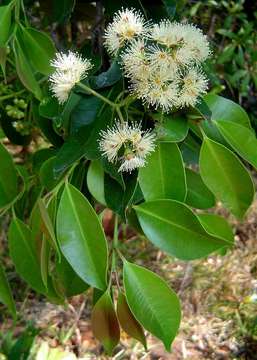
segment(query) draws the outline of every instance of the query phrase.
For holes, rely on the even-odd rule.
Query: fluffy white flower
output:
[[[55,72],[48,78],[51,84],[51,89],[54,95],[62,105],[68,98],[70,92],[74,85],[87,76],[89,71],[92,66],[91,62],[87,59],[83,59],[79,54],[69,51],[68,54],[62,53],[57,53],[55,59],[51,60],[51,65],[55,68]]]
[[[130,41],[137,36],[141,36],[146,35],[149,26],[142,15],[134,9],[122,9],[116,13],[112,23],[110,23],[105,31],[105,41],[104,43],[107,49],[110,54],[116,54],[119,49],[124,46],[125,43]]]
[[[144,167],[145,165],[145,160],[136,156],[132,155],[128,155],[124,156],[124,159],[119,169],[119,171],[124,172],[130,172],[136,169],[137,168]]]
[[[209,56],[210,52],[209,45],[206,37],[201,30],[192,25],[173,22],[167,20],[153,26],[148,35],[148,38],[135,40],[126,48],[121,55],[125,76],[129,78],[131,92],[138,98],[142,99],[145,104],[160,108],[166,113],[177,107],[193,105],[198,101],[198,97],[206,92],[208,83],[203,73],[199,69],[201,63]]]
[[[172,51],[173,55],[174,62],[177,62],[178,65],[187,65],[191,63],[199,63],[206,60],[210,55],[211,51],[210,50],[209,43],[207,38],[200,29],[190,24],[182,24],[165,20],[160,23],[153,26],[150,36],[150,38],[160,44],[165,46]]]
[[[117,162],[120,164],[119,171],[128,171],[130,172],[136,168],[144,166],[146,161],[146,157],[155,149],[155,135],[148,131],[143,131],[140,124],[118,123],[113,127],[101,132],[100,137],[99,146],[102,153],[111,162]]]
[[[188,70],[187,74],[181,79],[182,84],[178,99],[177,104],[180,107],[189,106],[193,106],[197,103],[199,96],[200,96],[206,93],[208,86],[208,81],[206,77],[202,71],[195,68],[193,68]]]

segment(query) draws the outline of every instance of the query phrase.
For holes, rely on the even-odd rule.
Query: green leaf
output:
[[[53,156],[45,161],[41,167],[40,170],[39,175],[41,184],[49,191],[51,191],[58,183],[60,179],[60,178],[56,177],[56,175],[54,171],[54,167],[56,159],[56,156]]]
[[[8,234],[10,253],[12,259],[18,274],[26,281],[29,283],[32,288],[41,293],[45,293],[46,290],[41,277],[41,271],[40,266],[34,246],[33,246],[31,230],[21,221],[17,218],[14,218],[10,226]]]
[[[101,161],[97,160],[93,161],[91,161],[87,174],[87,185],[90,192],[95,199],[100,203],[104,205],[106,205],[104,194],[104,171],[102,166]]]
[[[224,146],[210,139],[205,138],[201,148],[200,159],[199,166],[200,164],[200,173],[202,178],[206,185],[212,192],[233,214],[239,218],[242,218],[253,201],[254,193],[254,188],[252,180],[248,172],[238,158],[228,149]]]
[[[7,205],[13,201],[18,194],[18,178],[17,173],[11,156],[2,144],[0,142],[0,208],[1,208]]]
[[[207,120],[211,120],[212,114],[212,112],[203,98],[200,98],[200,101],[195,104],[194,108],[203,118]]]
[[[41,249],[40,258],[40,262],[41,274],[42,280],[47,290],[48,287],[48,283],[49,267],[51,252],[51,248],[49,242],[46,237],[44,233],[42,236]]]
[[[78,276],[65,258],[62,255],[61,260],[61,261],[56,263],[56,280],[59,291],[61,291],[62,294],[67,297],[71,297],[85,292],[85,291],[89,289],[89,285]]]
[[[245,127],[236,123],[221,121],[216,123],[219,130],[223,136],[232,148],[243,158],[247,161],[253,166],[257,169],[257,140],[255,135],[252,131]]]
[[[230,100],[217,95],[209,94],[204,97],[205,101],[212,113],[211,120],[209,121],[202,121],[201,125],[206,135],[210,138],[214,140],[222,143],[224,141],[217,128],[215,121],[219,121],[221,120],[233,122],[241,125],[246,127],[250,129],[250,121],[248,116],[244,109],[239,105]]]
[[[106,286],[107,258],[107,245],[104,233],[98,217],[88,201],[74,186],[66,183],[60,202],[57,215],[57,238],[63,254],[74,270],[85,282],[94,287],[104,290]]]
[[[64,0],[60,2],[59,0],[53,0],[51,4],[52,6],[52,12],[51,10],[52,17],[52,21],[54,22],[63,23],[67,21],[71,15],[72,12],[75,6],[75,0]]]
[[[173,117],[165,115],[160,116],[156,117],[156,113],[153,117],[160,120],[162,117],[162,120],[156,127],[157,134],[159,141],[170,142],[179,142],[185,139],[186,136],[188,132],[188,123],[186,118],[184,117],[179,116]]]
[[[186,168],[187,195],[185,202],[190,206],[195,208],[202,209],[207,209],[213,207],[215,204],[215,198],[214,196],[207,187],[200,176],[201,175],[190,169]]]
[[[225,219],[215,214],[198,214],[197,216],[200,221],[202,225],[208,233],[212,235],[220,238],[225,240],[226,241],[231,242],[231,245],[233,245],[234,239],[233,230]]]
[[[130,309],[127,303],[127,302],[126,298],[124,294],[120,292],[118,296],[117,305],[117,316],[120,324],[123,330],[130,336],[136,339],[142,343],[146,350],[146,348],[147,348],[145,335],[142,327],[139,323],[135,318]]]
[[[184,201],[187,189],[186,188],[185,172],[181,154],[177,144],[171,143],[161,143],[163,142],[157,144],[155,151],[148,157],[146,166],[139,169],[139,183],[145,199],[147,200],[162,199],[174,199]]]
[[[123,274],[125,290],[125,294],[130,308],[135,317],[144,328],[158,338],[163,342],[167,351],[170,351],[170,346],[178,331],[180,322],[181,315],[180,304],[177,296],[169,287],[165,281],[151,271],[137,265],[125,261],[124,264]]]
[[[225,246],[229,246],[230,243],[213,236],[211,236],[206,232],[196,216],[189,207],[179,202],[172,200],[156,200],[154,201],[146,202],[134,207],[137,213],[141,227],[149,240],[159,248],[171,255],[183,260],[191,260],[203,257]]]
[[[5,305],[6,305],[8,309],[14,318],[16,317],[16,310],[15,305],[11,291],[9,284],[7,280],[3,269],[0,263],[0,302]]]
[[[34,75],[33,69],[31,66],[25,53],[17,39],[16,39],[13,44],[14,55],[15,55],[16,70],[19,77],[24,86],[36,96],[36,98],[40,100],[40,99],[42,95],[41,90],[37,81]]]
[[[162,0],[162,1],[164,5],[168,15],[170,19],[174,19],[173,18],[176,12],[177,2],[176,0]]]
[[[34,68],[39,72],[45,75],[48,75],[54,71],[50,63],[54,56],[56,51],[54,44],[51,38],[47,34],[37,30],[33,28],[22,28],[21,36],[25,47],[26,52],[29,56],[30,61]]]
[[[108,289],[100,298],[95,305],[92,311],[92,328],[94,336],[103,344],[106,351],[109,356],[111,356],[113,350],[118,343],[120,338],[120,332],[119,325],[110,294]]]
[[[37,206],[38,205],[42,223],[41,228],[47,238],[47,239],[53,248],[57,253],[60,259],[60,253],[55,234],[54,227],[51,220],[47,209],[44,202],[40,197],[37,202]]]
[[[0,47],[0,64],[2,71],[5,81],[6,81],[6,69],[7,53],[7,47]]]
[[[199,143],[193,134],[191,136],[190,132],[184,141],[181,145],[180,150],[181,150],[184,162],[188,165],[194,164],[198,164],[199,160],[200,149],[200,145]]]
[[[110,67],[107,71],[103,72],[98,75],[94,77],[92,77],[90,84],[93,88],[98,89],[114,85],[117,82],[121,79],[122,74],[121,67],[118,62],[117,60],[114,60]]]
[[[58,102],[58,101],[55,97],[47,96],[48,97],[44,97],[40,103],[39,108],[39,114],[43,117],[50,119],[52,119],[58,116],[61,106]]]
[[[235,49],[236,49],[236,45],[232,43],[229,44],[223,48],[221,55],[219,55],[217,62],[218,64],[222,64],[226,62],[231,61],[234,55]]]
[[[5,45],[9,38],[10,34],[10,29],[11,25],[12,15],[13,2],[11,2],[7,5],[3,6],[0,7],[0,35],[1,33],[0,40],[0,47],[2,47]]]

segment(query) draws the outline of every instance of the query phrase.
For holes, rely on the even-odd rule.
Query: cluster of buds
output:
[[[15,104],[13,105],[8,104],[5,108],[7,115],[12,118],[19,120],[25,117],[25,112],[22,110],[26,110],[27,106],[27,104],[23,99],[19,99],[15,98],[13,102]]]

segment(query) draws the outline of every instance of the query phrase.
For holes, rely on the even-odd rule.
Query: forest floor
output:
[[[183,309],[183,317],[179,333],[172,346],[172,353],[168,354],[159,341],[151,336],[147,336],[148,342],[148,351],[144,350],[142,346],[122,333],[121,344],[116,348],[113,359],[150,360],[164,360],[239,359],[252,360],[257,359],[257,303],[250,301],[253,294],[257,294],[257,201],[252,207],[244,223],[240,223],[231,218],[219,205],[214,211],[225,215],[234,228],[235,234],[235,247],[224,256],[214,255],[206,259],[189,262],[184,262],[165,256],[162,252],[158,251],[147,241],[143,238],[137,237],[129,231],[124,234],[127,239],[126,244],[130,257],[163,276],[179,295]],[[109,359],[104,354],[102,348],[92,335],[90,321],[91,296],[79,296],[72,298],[66,308],[48,303],[43,297],[37,296],[22,283],[17,283],[16,298],[20,299],[18,306],[20,318],[14,329],[10,330],[12,325],[11,319],[4,314],[5,321],[0,325],[0,340],[8,334],[14,338],[18,338],[31,323],[38,332],[31,350],[31,359],[42,360]],[[106,224],[107,228],[111,226],[107,215]],[[5,228],[1,231],[4,235]],[[0,311],[4,311],[1,306]]]

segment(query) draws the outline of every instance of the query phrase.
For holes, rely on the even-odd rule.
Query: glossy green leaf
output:
[[[40,99],[42,95],[40,87],[34,75],[33,69],[31,66],[25,53],[17,39],[14,41],[14,45],[13,48],[15,57],[16,69],[18,75],[20,79],[24,86],[36,96],[36,98],[40,100]]]
[[[142,343],[145,348],[147,348],[145,335],[142,327],[139,323],[135,318],[130,309],[127,303],[127,302],[126,298],[124,294],[120,292],[118,296],[117,305],[117,316],[120,324],[123,330],[130,336],[136,339]]]
[[[212,112],[203,98],[201,98],[199,102],[198,101],[194,107],[194,108],[203,118],[209,121],[210,119],[211,121]]]
[[[92,78],[91,82],[91,86],[94,88],[98,89],[114,85],[115,83],[121,79],[122,74],[121,67],[118,62],[118,60],[114,60],[110,67],[107,71],[103,72],[96,76]]]
[[[6,43],[9,38],[10,32],[11,23],[12,15],[13,2],[8,3],[10,4],[4,6],[0,6],[0,47],[3,47]]]
[[[228,149],[224,146],[210,139],[205,138],[201,148],[200,159],[199,166],[200,164],[200,173],[202,178],[206,185],[219,200],[235,215],[239,218],[242,218],[253,201],[254,193],[254,188],[252,180],[248,172],[238,158]]]
[[[226,220],[222,217],[215,214],[198,214],[197,216],[200,221],[202,225],[208,233],[214,236],[218,237],[227,241],[231,242],[231,245],[233,245],[234,239],[233,231],[232,229]]]
[[[107,244],[103,230],[97,215],[86,198],[72,185],[66,183],[60,202],[57,215],[57,238],[63,254],[74,270],[85,282],[94,287],[104,290],[106,286],[107,258]]]
[[[214,121],[218,121],[222,120],[236,123],[246,127],[250,129],[251,128],[250,123],[249,117],[245,111],[241,106],[234,102],[230,100],[220,96],[212,94],[209,94],[204,97],[205,101],[212,113],[211,120],[209,121],[203,121],[201,124],[204,131],[206,135],[212,139],[222,143],[224,141],[218,130]]]
[[[119,325],[115,311],[113,305],[111,297],[108,290],[100,297],[100,298],[95,305],[92,311],[92,327],[94,335],[103,345],[107,353],[107,354],[111,356],[113,350],[118,343],[120,338],[120,332]]]
[[[158,338],[163,342],[167,351],[170,351],[170,346],[178,331],[180,322],[181,315],[180,304],[177,296],[164,280],[152,272],[140,266],[124,261],[123,279],[124,278],[125,293],[129,307],[135,317],[144,328]]]
[[[207,209],[213,207],[215,204],[215,198],[214,196],[207,187],[200,176],[201,175],[190,169],[186,168],[187,195],[185,202],[190,206],[200,209]]]
[[[181,145],[180,148],[183,158],[184,161],[187,165],[198,164],[200,152],[200,144],[194,136],[189,133],[185,140],[184,141]]]
[[[105,205],[104,188],[104,171],[101,162],[98,160],[94,160],[96,161],[91,161],[87,174],[87,185],[90,192],[95,199],[102,204]]]
[[[155,151],[148,157],[146,166],[139,169],[139,183],[145,199],[147,200],[162,199],[174,199],[184,201],[187,189],[186,188],[185,172],[182,157],[179,149],[177,145],[172,143],[161,143],[163,142],[157,144]]]
[[[156,200],[152,201],[146,202],[135,207],[139,220],[141,226],[145,234],[152,243],[167,253],[183,260],[191,260],[203,257],[225,246],[229,246],[231,244],[214,236],[211,236],[206,232],[196,216],[189,207],[177,201],[171,200]]]
[[[53,42],[51,38],[45,33],[37,30],[33,28],[22,28],[22,33],[21,31],[22,38],[26,51],[29,56],[30,61],[34,68],[39,72],[45,75],[49,75],[53,70],[52,65],[51,67],[50,62],[55,55],[56,50]]]
[[[219,130],[223,136],[229,144],[238,154],[252,165],[257,169],[257,140],[255,135],[252,131],[245,127],[239,124],[230,122],[220,121],[216,123]]]
[[[54,167],[56,158],[56,156],[53,156],[45,161],[41,167],[39,173],[40,181],[43,186],[49,191],[51,191],[58,183],[60,179],[61,178],[56,177],[56,175],[54,171]]]
[[[1,208],[13,201],[18,194],[18,178],[17,173],[11,156],[2,144],[0,142],[0,208]]]
[[[5,305],[6,305],[13,317],[16,317],[16,310],[15,305],[11,291],[10,287],[8,282],[4,271],[0,263],[0,302]]]
[[[157,134],[158,138],[160,141],[169,142],[179,142],[185,139],[186,136],[188,132],[188,123],[186,118],[184,117],[179,116],[173,117],[165,115],[163,115],[159,116],[159,113],[157,119],[161,120],[161,121],[156,127]],[[156,118],[156,115],[153,117]]]
[[[32,234],[30,229],[21,221],[17,218],[14,218],[10,226],[8,234],[8,238],[9,244],[10,254],[16,269],[17,273],[27,282],[31,285],[31,287],[41,293],[45,293],[45,287],[41,277],[41,273],[40,264],[31,238]]]

